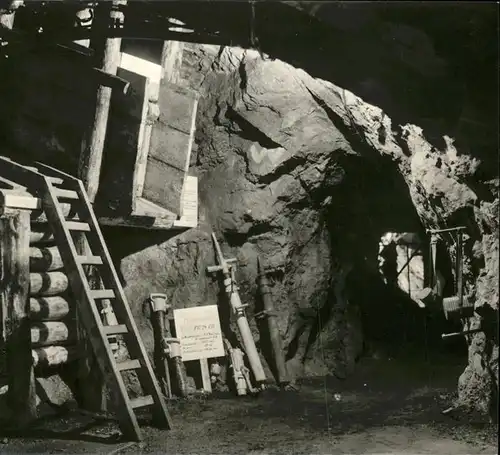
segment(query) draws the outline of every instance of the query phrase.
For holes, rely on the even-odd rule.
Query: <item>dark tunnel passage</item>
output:
[[[431,355],[454,356],[465,361],[467,354],[466,342],[459,337],[443,341],[440,335],[461,330],[460,323],[447,320],[443,312],[437,309],[421,309],[407,288],[403,290],[397,279],[410,272],[396,256],[396,244],[392,243],[385,250],[393,250],[385,266],[385,273],[379,269],[379,250],[381,238],[388,233],[402,234],[411,233],[418,237],[421,262],[416,267],[417,276],[408,277],[408,286],[423,287],[429,279],[429,240],[416,212],[404,179],[391,161],[380,158],[375,166],[371,160],[357,158],[343,162],[346,177],[340,185],[332,190],[335,201],[329,209],[326,217],[331,239],[331,258],[342,266],[349,262],[354,266],[346,279],[346,293],[348,304],[358,309],[360,315],[366,354],[380,345],[392,358],[415,356],[421,359]],[[437,262],[438,269],[445,279],[444,295],[453,295],[455,289],[452,263],[444,244],[439,244]],[[393,282],[384,278],[392,274]],[[401,245],[399,255],[405,249]]]

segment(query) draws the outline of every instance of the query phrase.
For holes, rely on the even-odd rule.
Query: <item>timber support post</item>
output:
[[[82,151],[79,162],[78,177],[83,182],[90,201],[93,205],[99,188],[99,183],[111,101],[112,91],[111,87],[101,85],[97,88],[95,111],[88,135],[88,141]],[[118,11],[119,7],[127,3],[122,0],[115,0],[107,5],[95,7],[94,18],[92,23],[93,37],[90,42],[90,47],[94,49],[99,60],[96,64],[104,73],[116,76],[117,71],[121,56],[121,38],[106,38],[106,31],[111,24],[123,23],[124,17],[122,12]],[[105,382],[81,323],[78,323],[78,335],[80,347],[82,354],[78,374],[79,382],[80,406],[90,411],[103,411],[107,409]],[[76,244],[80,254],[89,255],[88,246],[82,236]],[[100,279],[89,265],[87,272],[88,278],[95,281]]]
[[[6,367],[8,379],[8,403],[10,414],[9,424],[15,427],[24,427],[37,418],[35,382],[31,342],[31,333],[28,308],[29,302],[30,273],[29,268],[30,216],[30,210],[5,210],[0,217],[0,297],[2,324],[2,334],[6,352]]]
[[[98,189],[109,114],[112,91],[110,87],[100,85],[97,90],[95,114],[89,133],[89,140],[81,156],[79,166],[79,177],[84,183],[90,202],[94,203]],[[107,38],[105,33],[110,23],[124,22],[123,13],[114,9],[127,3],[122,0],[114,0],[111,4],[111,11],[105,7],[100,11],[98,6],[95,10],[95,17],[93,23],[93,29],[95,29],[94,39],[91,40],[90,45],[95,51],[100,62],[96,62],[96,66],[101,68],[103,72],[116,76],[121,56],[121,38]]]

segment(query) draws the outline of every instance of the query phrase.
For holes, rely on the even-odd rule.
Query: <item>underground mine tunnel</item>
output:
[[[162,450],[166,438],[173,453],[234,450],[238,453],[290,453],[297,448],[309,453],[330,453],[333,435],[346,453],[368,448],[372,433],[378,453],[389,449],[382,441],[396,438],[390,450],[432,451],[438,443],[451,453],[474,453],[491,448],[490,422],[496,423],[498,396],[498,31],[497,5],[475,4],[447,5],[309,2],[197,2],[196,12],[177,2],[129,2],[114,74],[103,74],[85,42],[45,45],[32,52],[30,33],[38,27],[51,31],[50,17],[74,17],[73,6],[26,8],[16,11],[15,28],[26,37],[4,33],[0,117],[1,155],[30,167],[40,161],[82,179],[96,215],[130,310],[181,438],[146,429],[147,450]],[[31,314],[31,343],[23,344],[39,365],[31,377],[32,365],[13,368],[11,343],[19,315],[8,297],[13,290],[2,277],[1,414],[10,406],[37,417],[89,406],[104,386],[98,371],[81,370],[83,337],[66,319]],[[0,162],[2,270],[10,270],[11,217],[30,209],[29,301],[58,303],[57,312],[79,300],[68,282],[61,245],[40,231],[49,219],[40,210],[40,190],[11,161]],[[215,309],[221,339],[219,354],[201,358],[182,357],[181,311]],[[96,125],[104,88],[112,87],[106,127]],[[116,363],[131,361],[119,335],[110,344]],[[123,377],[134,399],[142,393],[134,374]],[[87,164],[98,143],[102,145],[97,171]],[[20,399],[12,391],[36,381],[36,389]],[[110,305],[102,306],[105,325],[112,325]],[[229,267],[225,271],[215,248],[213,234]],[[190,35],[166,30],[171,26],[195,30]],[[41,374],[40,364],[58,363]],[[28,380],[13,381],[13,371]],[[291,434],[289,443],[275,435]],[[156,315],[167,314],[161,325]],[[209,312],[198,328],[212,318]]]

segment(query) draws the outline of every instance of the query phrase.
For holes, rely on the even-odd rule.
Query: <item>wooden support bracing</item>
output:
[[[43,206],[60,252],[71,290],[74,296],[80,296],[78,308],[82,322],[102,372],[107,379],[109,388],[114,397],[121,429],[127,438],[139,441],[142,437],[134,409],[143,406],[152,406],[152,414],[156,425],[163,428],[171,428],[171,420],[164,399],[136,325],[96,218],[82,182],[73,177],[41,164],[37,165],[45,173],[61,178],[64,189],[78,194],[79,223],[66,221],[60,206],[58,195],[69,195],[58,186],[54,186],[51,180],[35,170],[29,170],[11,161],[0,158],[0,164],[18,175],[22,184],[32,188],[43,197]],[[123,334],[126,347],[134,363],[136,373],[145,395],[131,400],[120,372],[129,368],[131,364],[124,367],[117,363],[112,352],[108,336],[118,334]],[[75,229],[84,232],[93,255],[100,257],[102,263],[99,267],[99,273],[104,286],[102,290],[92,289],[83,269],[85,262],[77,252],[71,232]],[[114,311],[118,321],[117,326],[104,326],[99,311],[97,301],[101,299],[112,299]],[[28,234],[26,244],[30,244]]]

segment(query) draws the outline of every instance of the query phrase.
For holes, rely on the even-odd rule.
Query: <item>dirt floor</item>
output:
[[[302,381],[297,392],[281,392],[270,388],[256,397],[237,398],[227,394],[172,401],[170,407],[175,426],[174,430],[167,432],[144,426],[145,443],[129,445],[120,440],[118,429],[114,423],[96,421],[73,412],[43,420],[27,435],[1,435],[0,453],[120,453],[129,454],[152,453],[183,454],[357,454],[365,453],[432,454],[498,454],[495,426],[479,419],[445,416],[441,412],[451,404],[458,376],[464,365],[438,362],[432,366],[427,363],[405,365],[400,361],[368,359],[362,362],[355,376],[345,381],[340,381],[333,378],[315,378]]]

